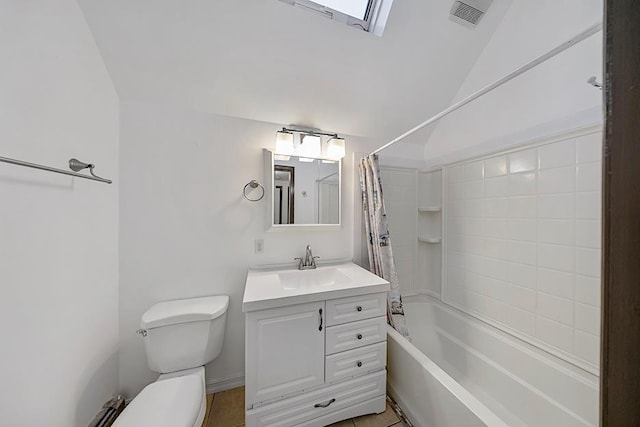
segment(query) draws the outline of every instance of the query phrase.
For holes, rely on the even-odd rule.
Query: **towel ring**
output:
[[[256,180],[252,180],[244,186],[243,193],[244,198],[252,202],[256,202],[262,200],[264,196],[265,192],[265,190],[263,186]],[[247,196],[247,188],[249,187],[252,189],[256,189],[254,188],[260,187],[261,191],[261,195],[257,198],[253,199]]]

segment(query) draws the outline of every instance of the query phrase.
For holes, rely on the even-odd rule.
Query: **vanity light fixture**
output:
[[[274,153],[279,156],[289,156],[294,155],[306,158],[319,158],[336,161],[342,159],[346,154],[346,141],[335,133],[327,133],[319,129],[296,126],[294,125],[290,128],[284,128],[276,133],[276,145]],[[294,136],[298,134],[298,139]],[[322,142],[326,141],[326,145]]]

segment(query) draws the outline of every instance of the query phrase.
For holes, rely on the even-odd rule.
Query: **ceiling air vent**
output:
[[[457,22],[469,24],[476,26],[491,4],[491,0],[466,0],[464,1],[455,1],[451,10],[452,19]]]

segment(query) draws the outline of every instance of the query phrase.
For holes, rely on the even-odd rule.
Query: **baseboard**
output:
[[[206,385],[207,394],[215,393],[243,386],[245,383],[245,379],[244,375],[238,375],[238,376],[226,378],[209,380]]]

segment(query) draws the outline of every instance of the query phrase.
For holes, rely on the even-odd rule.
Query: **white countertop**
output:
[[[243,312],[253,311],[277,307],[366,294],[387,291],[391,288],[389,282],[366,270],[353,263],[349,262],[335,265],[321,266],[314,270],[307,270],[301,271],[294,269],[265,271],[261,270],[248,270],[243,301]],[[281,275],[291,275],[294,271],[302,275],[327,274],[329,270],[336,270],[340,276],[345,275],[347,280],[337,280],[333,283],[325,285],[296,288],[286,287],[282,284]]]

